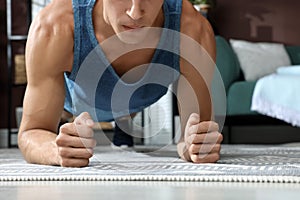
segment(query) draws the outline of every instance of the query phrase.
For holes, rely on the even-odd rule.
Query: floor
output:
[[[0,199],[11,200],[31,200],[35,199],[52,200],[72,200],[115,199],[130,200],[134,199],[151,200],[159,199],[168,200],[186,199],[188,200],[199,199],[220,200],[224,199],[233,200],[267,200],[265,199],[280,200],[284,199],[293,200],[300,199],[300,184],[283,184],[261,183],[233,183],[211,182],[0,182]]]
[[[0,199],[11,200],[31,200],[35,199],[52,200],[72,200],[115,199],[130,200],[135,199],[150,200],[158,199],[169,200],[186,199],[190,200],[197,199],[222,200],[224,199],[233,200],[263,200],[270,199],[274,200],[281,199],[296,200],[300,199],[300,184],[291,184],[287,183],[283,184],[273,183],[244,183],[210,182],[137,182],[88,182],[84,181],[78,182],[69,182],[65,181],[57,182],[41,182],[0,182]],[[103,141],[103,136],[99,143],[106,143],[110,140]]]
[[[300,184],[284,183],[267,183],[211,182],[173,182],[137,181],[125,181],[121,182],[113,181],[108,181],[104,182],[98,181],[46,181],[48,182],[40,181],[20,181],[18,182],[0,182],[0,199],[11,200],[32,200],[36,199],[51,200],[85,200],[112,199],[131,200],[135,199],[144,200],[154,200],[158,199],[169,200],[192,200],[196,199],[223,200],[265,200],[269,199],[276,200],[280,200],[284,199],[291,200],[300,200]],[[289,146],[299,146],[299,142],[294,144],[289,144]],[[140,147],[141,152],[144,149]]]

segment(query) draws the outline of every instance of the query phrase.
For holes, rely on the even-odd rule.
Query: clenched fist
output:
[[[209,163],[216,162],[220,157],[221,141],[222,143],[223,138],[222,134],[217,131],[219,131],[219,127],[217,123],[212,121],[206,121],[200,122],[200,118],[198,114],[192,113],[187,122],[185,129],[185,133],[184,138],[186,149],[190,158],[192,162],[199,163]]]
[[[92,137],[94,137],[94,133],[93,128],[94,123],[90,116],[87,112],[82,112],[79,116],[75,118],[74,122],[65,124],[61,126],[58,136],[56,138],[56,143],[58,147],[58,151],[60,163],[61,166],[68,167],[83,167],[89,165],[89,158],[93,156],[93,149],[96,145],[96,140]]]

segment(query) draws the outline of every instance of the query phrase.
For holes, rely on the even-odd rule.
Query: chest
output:
[[[109,60],[114,70],[118,76],[122,78],[123,81],[130,83],[136,82],[142,78],[146,72],[151,61],[154,55],[155,51],[154,49],[141,49],[143,50],[138,50],[130,51],[113,60]]]

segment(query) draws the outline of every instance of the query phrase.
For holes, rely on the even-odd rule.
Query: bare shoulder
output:
[[[205,48],[212,58],[215,59],[215,41],[213,29],[207,19],[201,14],[197,11],[196,11],[188,0],[183,0],[182,6],[181,25],[181,32],[192,38],[198,42],[201,46]]]
[[[46,72],[44,73],[63,71],[68,71],[71,66],[72,59],[73,45],[73,34],[74,26],[72,4],[72,0],[53,0],[52,2],[39,12],[39,13],[34,19],[30,27],[28,39],[26,47],[26,63],[30,69],[28,71],[41,69],[40,70]],[[41,57],[43,61],[41,66]]]

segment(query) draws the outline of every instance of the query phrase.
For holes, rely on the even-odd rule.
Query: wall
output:
[[[216,30],[216,32],[228,38],[235,38],[246,39],[254,41],[271,41],[282,42],[286,44],[300,45],[300,41],[299,37],[300,33],[300,15],[299,11],[300,5],[300,1],[296,0],[253,0],[249,1],[245,0],[217,0],[217,5],[215,10],[211,13],[209,17]],[[0,85],[0,113],[2,114],[0,122],[0,128],[7,128],[7,80],[6,41],[6,0],[0,0]],[[23,15],[26,7],[26,1],[22,0],[14,0],[14,3],[17,8],[14,13],[15,18],[17,13],[19,17],[14,27],[18,32],[26,32],[26,28]],[[22,104],[23,88],[16,88],[14,91],[14,98],[13,105],[17,106]],[[50,0],[34,0],[36,8],[32,7],[34,12]],[[15,126],[15,120],[13,120],[11,125]],[[21,47],[18,51],[22,51]]]
[[[300,0],[253,0],[249,1],[245,0],[217,0],[217,6],[210,14],[209,18],[215,28],[216,32],[228,39],[231,38],[244,39],[254,41],[268,41],[279,42],[291,45],[300,45],[300,23],[299,19],[300,15],[299,11],[300,5]]]
[[[6,115],[7,111],[6,107],[7,107],[6,95],[7,91],[6,86],[7,81],[6,72],[7,74],[6,65],[6,25],[5,6],[5,0],[0,0],[0,25],[1,23],[0,30],[0,78],[0,112],[2,115],[0,119],[0,126],[1,128],[6,127]]]
[[[0,54],[0,108],[0,113],[2,114],[0,122],[0,128],[7,128],[8,110],[8,81],[7,58],[7,52],[6,48],[7,42],[6,4],[6,0],[0,0]],[[19,34],[23,35],[28,33],[26,18],[27,14],[26,0],[12,0],[12,7],[13,5],[12,14],[14,23],[12,25],[12,30],[13,34]],[[12,117],[11,126],[16,128],[15,113],[14,107],[22,105],[23,96],[25,88],[24,86],[13,88],[12,93],[13,98],[12,101]],[[32,8],[32,15],[35,16],[40,9],[51,1],[49,0],[32,0],[33,5]],[[23,54],[24,52],[25,42],[13,42],[13,53]]]
[[[0,71],[1,69],[0,78],[0,111],[2,115],[0,122],[0,128],[7,128],[8,110],[8,79],[7,56],[7,51],[6,47],[7,43],[6,14],[6,0],[0,0],[0,24],[1,22],[0,31],[0,36],[1,40],[0,47]],[[26,1],[19,1],[13,0],[12,5],[14,9],[12,9],[12,14],[14,23],[12,25],[12,34],[23,35],[27,33],[27,24],[26,20],[27,12]],[[12,91],[13,100],[12,103],[13,104],[12,109],[12,119],[11,126],[16,127],[14,107],[22,105],[23,94],[25,89],[24,85],[23,87],[15,87]],[[13,48],[13,54],[24,54],[24,49],[25,41],[12,42]]]

